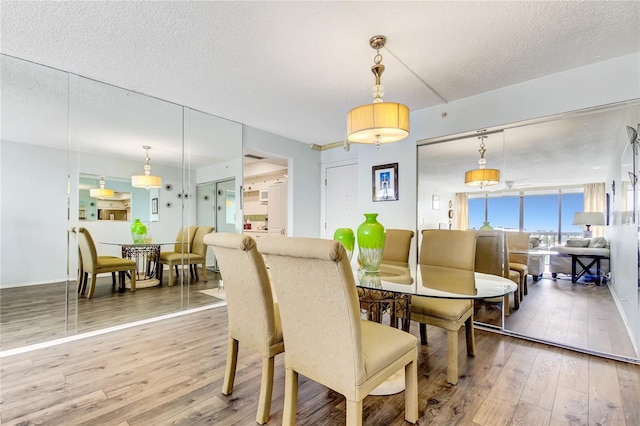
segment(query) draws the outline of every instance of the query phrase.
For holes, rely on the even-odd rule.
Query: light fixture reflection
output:
[[[161,177],[151,175],[151,170],[149,154],[149,150],[152,147],[146,146],[142,146],[146,151],[145,163],[144,170],[144,175],[135,175],[131,177],[132,186],[138,188],[144,188],[148,190],[152,188],[162,188],[162,181]]]

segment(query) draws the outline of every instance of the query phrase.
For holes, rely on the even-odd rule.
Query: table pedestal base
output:
[[[158,279],[152,278],[148,278],[150,279],[146,279],[136,280],[136,289],[139,289],[153,287],[157,286],[161,283]],[[131,284],[129,279],[127,279],[125,283],[125,288],[129,289],[131,288]]]

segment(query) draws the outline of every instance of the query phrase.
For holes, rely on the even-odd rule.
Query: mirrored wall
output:
[[[517,308],[512,298],[504,326],[508,333],[622,359],[639,360],[637,349],[640,339],[638,260],[639,234],[637,190],[630,173],[638,160],[625,126],[637,127],[640,122],[640,102],[634,100],[624,103],[604,106],[548,118],[437,139],[421,141],[418,147],[418,228],[473,229],[501,229],[507,232],[525,232],[529,234],[528,266],[529,270],[526,292]],[[601,259],[601,282],[597,281],[595,264],[576,282],[572,282],[572,257],[562,251],[588,238],[585,226],[574,222],[575,212],[601,211],[604,224],[590,227],[593,237],[605,238],[601,248],[607,255]],[[465,172],[478,168],[482,142],[487,168],[501,170],[498,184],[470,186],[465,184]],[[499,324],[502,305],[491,301],[476,307],[476,321],[491,325]],[[595,258],[579,258],[587,264]]]
[[[162,251],[172,251],[179,229],[191,225],[217,227],[220,217],[217,201],[198,197],[198,186],[226,182],[228,194],[239,192],[242,181],[242,125],[183,106],[2,54],[0,61],[2,85],[2,121],[0,154],[2,202],[0,212],[2,243],[0,251],[1,350],[8,349],[214,303],[219,300],[202,292],[216,286],[215,259],[209,254],[207,264],[208,282],[200,271],[197,282],[188,272],[177,276],[172,287],[167,285],[167,269],[162,283],[139,286],[136,292],[119,291],[119,284],[112,286],[110,274],[99,277],[94,298],[79,297],[77,291],[78,247],[73,228],[82,227],[89,231],[100,256],[121,256],[124,245],[132,243],[131,224],[137,218],[146,226],[146,241],[160,246]],[[224,230],[241,232],[241,203],[231,203],[223,217]],[[131,177],[145,174],[145,165],[150,165],[150,174],[161,179],[161,185],[154,188],[133,187]]]

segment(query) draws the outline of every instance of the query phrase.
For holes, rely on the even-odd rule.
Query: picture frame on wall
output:
[[[396,201],[399,199],[398,188],[398,163],[392,163],[372,167],[372,201]]]
[[[151,201],[151,209],[152,214],[158,214],[158,198],[152,198]]]

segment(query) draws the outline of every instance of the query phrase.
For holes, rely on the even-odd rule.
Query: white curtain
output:
[[[584,184],[584,212],[605,212],[605,183]],[[594,226],[591,228],[593,237],[601,237],[605,235],[605,230],[604,226]]]
[[[456,193],[456,201],[455,220],[453,225],[453,229],[462,230],[467,230],[469,225],[468,214],[468,197],[467,193]]]

